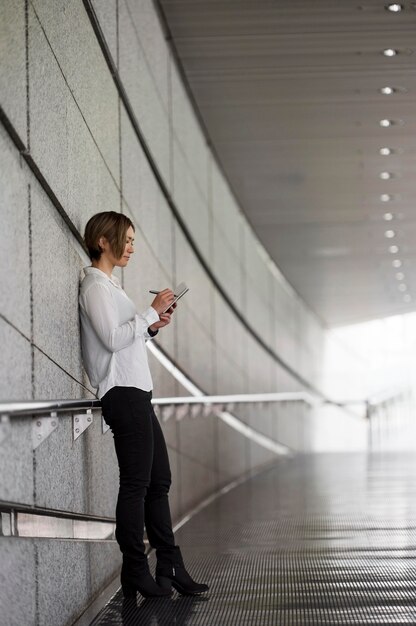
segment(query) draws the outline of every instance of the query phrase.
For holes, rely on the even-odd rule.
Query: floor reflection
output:
[[[209,599],[208,597],[194,597],[180,596],[175,599],[167,598],[155,599],[150,598],[142,600],[125,599],[122,603],[121,617],[123,626],[185,626],[189,623],[189,619],[195,612],[195,608],[199,605],[206,603]]]
[[[127,625],[167,626],[173,625],[202,626],[338,626],[416,624],[416,454],[342,454],[302,455],[273,467],[232,490],[205,509],[177,532],[176,537],[192,577],[210,584],[209,597],[186,598],[175,595],[170,599],[149,600],[125,603],[120,590],[94,622],[94,626]],[[148,560],[152,571],[155,567],[155,555],[151,554]]]

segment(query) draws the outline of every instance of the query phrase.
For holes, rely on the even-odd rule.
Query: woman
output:
[[[85,229],[84,240],[92,262],[91,266],[84,268],[85,276],[81,283],[79,300],[80,310],[82,357],[91,385],[99,391],[104,419],[112,430],[120,473],[120,485],[116,510],[116,537],[123,555],[121,582],[124,595],[135,597],[137,590],[145,597],[170,595],[173,587],[183,594],[191,595],[207,591],[208,585],[195,583],[186,571],[179,548],[174,541],[168,498],[171,476],[167,450],[162,431],[151,404],[152,381],[147,359],[145,342],[170,323],[175,304],[164,313],[175,298],[170,288],[160,291],[148,309],[140,314],[121,286],[119,281],[112,273],[114,267],[126,267],[134,250],[134,226],[130,219],[122,214],[110,211],[96,214],[88,222]],[[155,548],[157,557],[156,582],[150,574],[143,540],[144,524],[151,547]]]

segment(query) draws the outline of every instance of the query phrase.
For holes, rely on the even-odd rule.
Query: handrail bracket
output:
[[[49,416],[34,416],[32,419],[32,444],[33,450],[37,449],[41,443],[47,439],[53,431],[57,429],[59,424],[59,420],[56,412],[52,411]]]

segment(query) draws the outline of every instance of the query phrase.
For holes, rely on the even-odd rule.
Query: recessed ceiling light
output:
[[[387,180],[391,178],[392,178],[392,174],[390,172],[384,171],[380,173],[379,176],[382,180]]]
[[[392,4],[388,4],[385,8],[387,8],[385,9],[391,12],[399,12],[403,9],[403,5],[395,3],[390,3]]]
[[[387,86],[382,88],[381,87],[380,92],[384,95],[390,95],[394,93],[394,88]]]
[[[410,294],[405,294],[403,297],[404,302],[411,302],[412,298],[411,298]]]
[[[393,267],[398,268],[402,266],[402,261],[399,259],[394,259],[392,262]]]
[[[392,230],[388,230],[384,232],[385,236],[385,237],[390,238],[396,237],[395,236],[396,232]]]
[[[391,221],[393,218],[393,214],[391,213],[385,213],[383,217],[385,221]]]
[[[402,281],[404,278],[404,273],[402,272],[397,272],[396,275],[396,279],[400,281]]]
[[[379,125],[382,127],[389,127],[393,124],[392,120],[387,119],[383,119],[379,121]]]
[[[399,251],[399,247],[397,245],[393,245],[389,247],[389,252],[393,254],[397,254]]]
[[[380,155],[385,156],[391,155],[392,151],[390,148],[386,147],[381,147],[379,151]]]
[[[383,55],[388,57],[392,57],[396,55],[397,55],[397,50],[390,48],[383,50]]]
[[[400,283],[398,286],[399,290],[403,292],[407,290],[407,285],[403,283]]]
[[[391,201],[392,198],[390,194],[382,194],[380,195],[380,199],[382,202],[386,202]]]

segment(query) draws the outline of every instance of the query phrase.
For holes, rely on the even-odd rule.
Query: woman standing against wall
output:
[[[166,308],[173,302],[174,294],[170,289],[165,289],[156,296],[148,309],[140,315],[112,272],[115,266],[126,267],[134,250],[134,226],[130,219],[122,214],[111,211],[96,214],[87,222],[84,238],[93,265],[84,268],[85,276],[81,283],[79,300],[80,310],[82,357],[91,385],[99,391],[104,419],[112,430],[120,473],[120,484],[116,510],[116,537],[123,555],[121,578],[123,592],[126,597],[135,596],[137,590],[145,597],[170,595],[172,586],[181,593],[191,595],[207,591],[208,585],[195,583],[186,571],[179,547],[175,545],[168,498],[171,476],[167,449],[162,431],[151,404],[152,384],[145,343],[170,323],[175,304],[165,313]],[[157,557],[156,582],[150,574],[143,540],[144,524],[151,547],[155,548]]]

